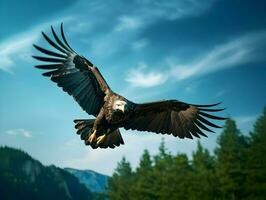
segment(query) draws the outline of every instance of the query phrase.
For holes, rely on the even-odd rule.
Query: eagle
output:
[[[135,103],[116,93],[111,89],[98,69],[92,62],[76,52],[69,44],[66,39],[63,28],[63,23],[61,23],[60,31],[62,36],[57,35],[52,25],[51,28],[51,36],[49,37],[42,31],[43,38],[53,47],[53,50],[49,50],[35,44],[32,45],[43,54],[41,56],[32,56],[38,60],[44,62],[34,67],[43,70],[47,70],[41,75],[48,77],[66,92],[74,98],[75,100],[88,115],[93,115],[95,119],[78,119],[74,120],[75,126],[77,133],[85,143],[94,149],[99,148],[115,148],[125,143],[118,128],[123,128],[126,130],[132,130],[152,132],[159,134],[166,134],[181,138],[191,138],[203,136],[207,137],[206,132],[215,132],[210,128],[222,128],[209,120],[224,120],[228,118],[216,116],[209,113],[218,112],[224,110],[215,107],[221,103],[206,105],[199,105],[186,103],[178,100],[163,100],[154,102],[140,103]]]

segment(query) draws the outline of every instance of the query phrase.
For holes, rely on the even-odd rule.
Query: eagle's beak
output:
[[[121,110],[124,114],[125,109],[125,105],[123,105],[121,109]]]

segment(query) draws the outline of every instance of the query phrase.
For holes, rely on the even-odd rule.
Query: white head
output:
[[[127,103],[125,101],[119,100],[115,100],[113,105],[113,109],[117,111],[122,111],[124,114],[125,110],[125,107]]]

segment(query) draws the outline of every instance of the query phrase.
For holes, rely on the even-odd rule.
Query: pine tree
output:
[[[153,189],[153,185],[156,178],[154,175],[153,170],[153,163],[152,161],[148,150],[144,150],[144,152],[140,160],[139,166],[136,170],[134,188],[134,195],[135,199],[145,200],[154,199],[155,197]]]
[[[247,155],[248,160],[247,163],[247,177],[246,188],[248,196],[248,199],[253,199],[262,200],[266,198],[266,107],[261,117],[258,118],[254,126],[254,130],[251,134],[250,144],[250,148]]]
[[[163,137],[162,140],[160,144],[159,149],[158,148],[159,152],[158,155],[154,156],[155,167],[160,168],[169,166],[165,163],[171,164],[172,160],[173,162],[173,157],[168,151],[167,153],[167,148],[165,146],[165,142]]]
[[[167,153],[167,148],[166,150],[164,139],[162,139],[162,141],[159,147],[159,154],[154,157],[154,174],[155,180],[154,182],[153,189],[155,197],[154,199],[169,199],[169,189],[172,189],[168,186],[171,182],[171,173],[173,162],[173,158],[171,154]]]
[[[152,169],[152,161],[148,150],[146,149],[145,149],[141,158],[140,161],[139,167],[137,169],[137,173],[143,174],[144,175],[147,171],[151,171]]]
[[[214,160],[213,156],[210,155],[208,150],[204,149],[199,141],[198,140],[197,149],[194,153],[193,151],[192,164],[192,170],[191,175],[190,188],[189,199],[195,199],[195,200],[200,199],[209,200],[207,199],[213,200],[216,194],[216,181],[214,175]]]
[[[245,163],[245,153],[247,146],[247,142],[245,137],[239,131],[236,126],[235,121],[231,119],[227,120],[223,131],[218,139],[218,146],[216,150],[217,160],[217,166],[216,170],[218,178],[219,184],[219,196],[223,199],[231,199],[233,200],[240,199],[243,194],[244,185],[245,179],[245,173],[244,169]]]
[[[132,189],[133,179],[133,174],[132,169],[130,163],[126,161],[125,157],[123,157],[121,161],[120,163],[119,161],[117,168],[116,168],[114,173],[110,179],[109,178],[108,187],[108,195],[110,200],[115,199],[113,200],[117,200],[132,199],[133,198],[131,190]]]
[[[169,199],[182,200],[189,199],[189,194],[191,182],[191,167],[190,167],[188,158],[186,154],[177,154],[173,159],[173,164],[171,165],[171,169],[167,175],[167,180],[168,180],[166,192],[166,197],[168,197],[164,199]]]

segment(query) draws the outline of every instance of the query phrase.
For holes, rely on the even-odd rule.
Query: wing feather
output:
[[[67,56],[62,54],[57,53],[43,48],[37,45],[33,44],[34,47],[41,52],[50,56],[60,57],[63,58],[67,58]]]
[[[60,47],[55,43],[43,32],[42,33],[43,37],[45,38],[48,43],[61,52],[65,54],[69,54],[70,53]]]
[[[51,25],[51,30],[54,41],[42,32],[44,38],[57,52],[49,50],[34,44],[33,46],[45,56],[34,56],[32,57],[38,60],[48,64],[38,65],[35,67],[47,71],[42,75],[50,77],[53,82],[54,82],[77,101],[82,108],[84,110],[89,114],[95,115],[96,117],[104,102],[104,99],[106,88],[109,88],[98,70],[94,70],[96,69],[90,61],[83,57],[78,55],[69,45],[64,34],[63,28],[63,24],[61,24],[61,35],[62,41],[56,33],[53,27]]]
[[[74,52],[75,52],[68,43],[64,34],[63,27],[63,23],[61,23],[61,28],[60,26],[61,33],[63,40],[65,43],[69,48],[71,50]]]
[[[202,130],[210,132],[215,132],[208,127],[218,128],[222,128],[208,120],[224,120],[228,118],[226,118],[208,114],[207,112],[219,112],[225,109],[206,109],[203,107],[213,107],[219,105],[220,103],[216,104],[204,105],[198,105],[199,107],[195,105],[182,102],[175,100],[166,100],[164,101],[154,102],[142,104],[136,104],[135,108],[127,119],[124,123],[124,128],[128,130],[129,129],[159,133],[164,134],[171,134],[180,138],[191,138],[195,137],[200,138],[200,136],[208,137]]]
[[[59,69],[63,67],[63,64],[58,63],[60,64],[56,64],[42,65],[36,65],[35,67],[39,69],[45,69],[49,70],[54,69]]]

